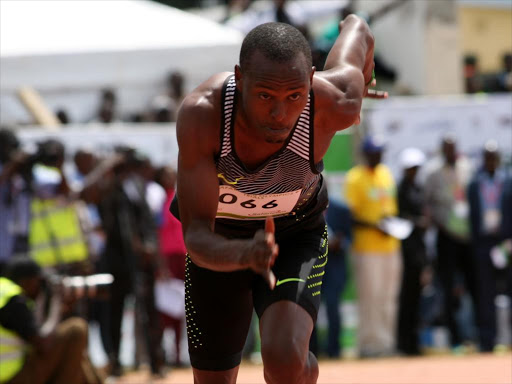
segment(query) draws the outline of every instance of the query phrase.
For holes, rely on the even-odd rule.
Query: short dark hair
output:
[[[16,135],[10,128],[1,126],[0,129],[0,164],[6,163],[11,160],[12,155],[14,151],[18,149],[20,145],[19,141]]]
[[[42,272],[41,268],[34,260],[27,256],[16,256],[9,260],[5,267],[4,276],[16,283],[19,283],[22,279],[26,278],[30,278],[40,276]]]
[[[268,59],[281,63],[286,62],[294,58],[301,52],[303,53],[308,66],[312,67],[312,56],[311,49],[308,42],[302,33],[294,27],[288,24],[277,22],[270,22],[258,26],[250,31],[245,38],[242,43],[239,60],[242,70],[248,67],[252,56],[254,52],[259,51]]]

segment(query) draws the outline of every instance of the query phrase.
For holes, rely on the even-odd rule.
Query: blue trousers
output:
[[[327,345],[326,350],[329,357],[339,357],[341,352],[341,347],[339,341],[342,330],[342,315],[339,308],[340,304],[340,299],[345,286],[347,276],[346,257],[345,253],[341,251],[329,253],[328,260],[325,270],[325,274],[323,278],[322,291],[322,299],[326,306],[328,325]]]

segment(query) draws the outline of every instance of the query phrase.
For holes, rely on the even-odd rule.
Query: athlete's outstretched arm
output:
[[[346,96],[361,99],[368,94],[368,88],[371,84],[373,79],[374,61],[374,37],[367,23],[360,17],[354,15],[350,15],[339,23],[339,35],[335,43],[328,54],[324,68],[324,75],[328,75],[329,80],[341,90],[348,93]]]
[[[178,196],[180,215],[187,250],[194,263],[204,268],[217,271],[232,271],[250,268],[267,277],[271,266],[277,254],[277,247],[274,242],[273,237],[266,234],[263,230],[257,233],[253,239],[245,240],[231,240],[214,233],[214,227],[219,195],[219,183],[214,159],[216,151],[216,147],[220,140],[218,130],[212,128],[220,109],[214,106],[202,92],[194,92],[185,99],[178,115],[177,128],[177,135],[179,148],[178,165]]]
[[[377,93],[373,91],[368,91],[368,87],[374,85],[373,76],[374,61],[373,57],[374,51],[374,38],[366,22],[362,19],[354,15],[350,15],[339,24],[340,33],[327,58],[323,71],[316,71],[313,87],[318,98],[318,106],[326,113],[327,131],[333,134],[337,131],[359,123],[363,97],[376,97],[380,98],[387,97],[387,93],[383,92]]]

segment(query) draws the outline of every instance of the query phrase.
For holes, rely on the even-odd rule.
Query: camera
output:
[[[64,297],[76,299],[87,298],[89,299],[94,298],[108,294],[110,285],[113,283],[114,279],[113,275],[105,273],[101,274],[95,274],[84,276],[69,276],[55,275],[49,276],[47,280],[53,288],[59,291]]]

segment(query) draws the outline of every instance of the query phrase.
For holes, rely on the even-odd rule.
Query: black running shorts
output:
[[[240,364],[241,356],[254,308],[260,319],[266,308],[277,301],[288,300],[296,303],[305,309],[315,322],[320,304],[320,293],[324,269],[327,262],[327,236],[325,224],[322,217],[313,225],[301,232],[290,234],[283,238],[276,235],[276,240],[279,245],[279,254],[272,269],[278,281],[274,290],[270,290],[265,280],[259,275],[249,270],[230,272],[217,272],[199,267],[187,256],[186,267],[186,312],[188,343],[192,366],[197,369],[217,371],[228,370]]]

